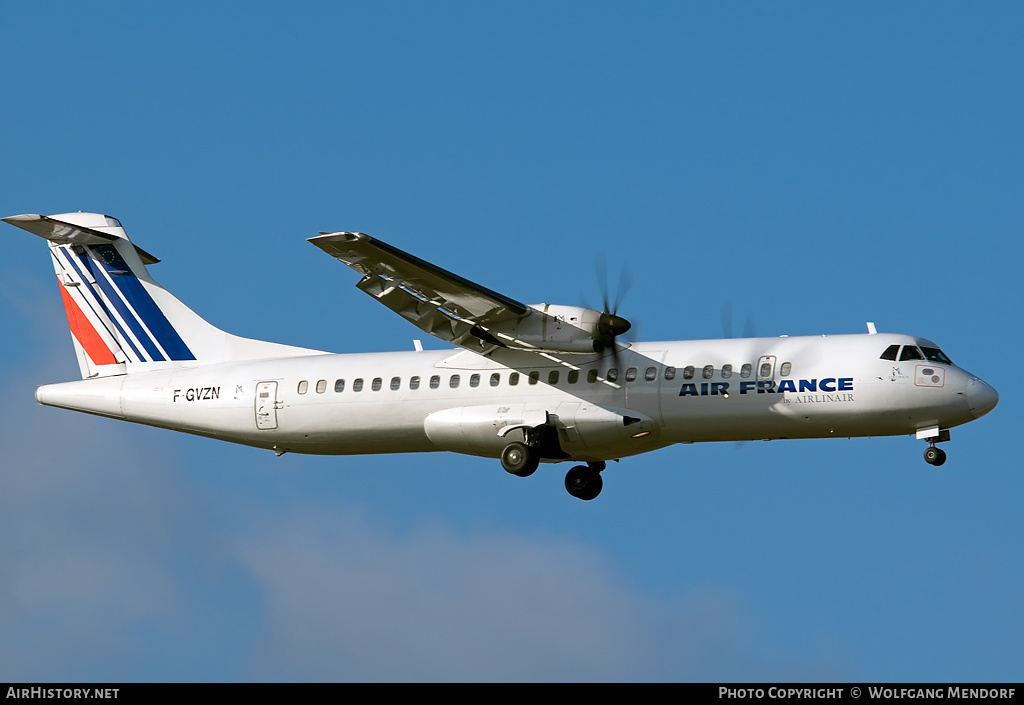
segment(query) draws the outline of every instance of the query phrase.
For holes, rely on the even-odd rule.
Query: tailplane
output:
[[[160,261],[132,243],[117,219],[100,214],[79,212],[52,216],[20,215],[2,218],[7,222],[44,238],[48,242],[82,375],[87,378],[125,374],[156,366],[183,366],[239,360],[322,354],[318,351],[243,338],[226,333],[205,321],[152,279],[145,266]]]

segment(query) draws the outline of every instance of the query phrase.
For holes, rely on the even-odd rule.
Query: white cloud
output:
[[[263,588],[267,621],[255,644],[250,679],[559,681],[672,679],[699,678],[726,665],[745,647],[742,604],[732,596],[705,589],[675,600],[654,599],[625,586],[595,548],[569,539],[508,534],[465,536],[438,524],[428,525],[394,536],[358,514],[306,507],[285,523],[269,527],[261,535],[239,545],[239,554]]]
[[[463,537],[439,526],[424,526],[403,536],[389,536],[358,515],[337,516],[323,509],[307,510],[302,517],[240,547],[242,559],[259,580],[266,594],[267,623],[254,653],[253,677],[382,680],[499,680],[598,677],[609,652],[634,653],[644,637],[625,607],[626,595],[614,586],[593,550],[559,541],[547,542],[516,536]]]

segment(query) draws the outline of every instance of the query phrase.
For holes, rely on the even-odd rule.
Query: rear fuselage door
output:
[[[272,430],[278,427],[277,413],[278,405],[276,397],[278,383],[273,381],[257,383],[255,402],[255,415],[257,428],[261,430]]]

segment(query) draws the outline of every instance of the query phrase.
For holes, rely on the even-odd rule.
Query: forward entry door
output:
[[[757,382],[758,390],[773,391],[775,386],[775,372],[777,357],[769,355],[760,357],[757,369]]]

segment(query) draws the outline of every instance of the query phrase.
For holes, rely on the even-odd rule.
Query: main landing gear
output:
[[[600,473],[606,466],[604,462],[593,462],[586,465],[576,466],[569,470],[565,479],[565,487],[571,496],[587,501],[594,499],[601,493],[603,482]],[[503,450],[501,456],[502,467],[511,474],[521,477],[527,477],[533,474],[539,466],[540,453],[537,447],[520,442],[511,442]]]
[[[528,477],[535,472],[539,464],[540,457],[536,449],[522,442],[512,442],[502,451],[501,462],[504,469],[511,474],[521,477]]]
[[[570,495],[579,499],[586,501],[592,500],[599,495],[603,487],[603,481],[599,473],[605,468],[605,462],[590,463],[586,466],[576,466],[569,470],[565,479],[565,486]]]

